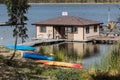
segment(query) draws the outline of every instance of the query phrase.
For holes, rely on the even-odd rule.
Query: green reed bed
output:
[[[114,45],[109,55],[108,54],[106,58],[107,60],[107,67],[109,71],[109,72],[111,75],[115,75],[120,74],[120,43],[119,43],[115,45]]]
[[[112,49],[111,47],[108,53],[105,53],[107,54],[103,56],[99,65],[95,66],[90,69],[89,68],[89,72],[93,72],[94,73],[90,73],[95,80],[119,80],[120,78],[120,42],[112,46]]]
[[[104,56],[101,62],[101,68],[107,72],[112,75],[116,75],[120,74],[120,42],[116,44],[111,48],[110,52],[108,52],[108,54]]]

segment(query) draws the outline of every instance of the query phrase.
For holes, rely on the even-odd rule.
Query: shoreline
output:
[[[99,4],[120,4],[120,2],[116,3],[28,3],[28,4],[32,5],[36,5],[40,4],[38,5],[47,4],[45,5],[54,4],[71,4],[69,5],[76,4],[87,4],[85,5],[90,4],[94,4],[92,5]]]

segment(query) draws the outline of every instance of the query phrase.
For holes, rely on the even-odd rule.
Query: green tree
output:
[[[8,12],[9,20],[8,19],[8,24],[13,27],[14,27],[13,32],[13,37],[15,37],[15,42],[14,46],[15,46],[13,54],[10,59],[11,61],[13,59],[16,53],[16,48],[19,36],[20,37],[21,37],[23,43],[28,36],[26,33],[27,29],[25,26],[25,21],[27,21],[28,20],[26,16],[25,15],[27,12],[29,8],[28,1],[29,0],[16,0],[18,1],[14,0],[5,0],[5,4],[7,8]]]

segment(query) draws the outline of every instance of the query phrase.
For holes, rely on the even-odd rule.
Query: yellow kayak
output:
[[[35,63],[42,63],[46,65],[53,66],[57,66],[66,67],[75,68],[82,69],[83,68],[81,64],[77,64],[64,62],[53,61],[43,60],[36,60]]]

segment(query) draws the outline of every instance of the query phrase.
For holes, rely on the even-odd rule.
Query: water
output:
[[[119,17],[120,11],[119,9],[120,5],[118,4],[86,4],[58,4],[60,5],[54,4],[45,4],[47,5],[42,4],[40,5],[31,5],[31,6],[28,12],[27,16],[29,20],[30,21],[27,21],[28,34],[29,38],[25,41],[31,41],[31,39],[35,37],[36,33],[36,27],[33,25],[31,25],[32,23],[37,22],[51,18],[54,18],[60,16],[63,11],[67,11],[69,16],[78,16],[84,18],[85,18],[102,22],[105,24],[107,24],[108,18],[108,8],[110,8],[110,20],[117,20],[118,15]],[[105,52],[109,51],[107,49],[111,46],[109,45],[98,45],[97,44],[97,48],[96,47],[95,49],[96,45],[91,44],[84,44],[84,46],[86,45],[88,47],[87,50],[83,48],[83,43],[72,43],[72,49],[78,51],[78,53],[80,49],[81,50],[87,51],[90,53],[83,54],[84,58],[83,60],[83,64],[86,66],[88,66],[92,63],[98,62]],[[14,44],[14,38],[12,37],[12,33],[13,27],[5,26],[1,26],[0,29],[0,45],[5,45],[3,46]],[[1,4],[0,5],[0,22],[4,22],[8,20],[10,18],[7,15],[7,11],[5,5]],[[79,45],[77,46],[81,49],[76,48],[78,47],[73,47],[73,45]],[[90,46],[94,47],[92,51],[92,49],[89,50]],[[21,43],[21,40],[19,39],[18,43]],[[67,48],[67,49],[72,50],[68,48]],[[70,42],[69,44],[71,44]],[[95,50],[97,49],[97,51]]]
[[[35,37],[36,33],[36,27],[33,25],[31,25],[32,23],[37,22],[51,18],[55,18],[56,17],[61,16],[61,14],[63,11],[67,11],[69,16],[78,16],[84,18],[90,19],[92,20],[96,20],[102,22],[106,24],[108,20],[107,21],[108,13],[108,8],[110,8],[110,13],[111,11],[110,17],[111,15],[110,19],[112,20],[116,20],[119,15],[119,9],[120,5],[116,4],[93,4],[95,5],[89,4],[58,4],[60,5],[54,4],[45,4],[47,5],[42,4],[40,5],[31,5],[31,6],[28,12],[27,16],[29,20],[28,22],[27,20],[28,25],[27,23],[28,31],[29,39],[26,40],[29,41],[33,38]],[[0,27],[0,45],[7,45],[14,44],[14,38],[12,38],[12,32],[13,28],[6,26],[2,26],[4,27]],[[0,4],[0,22],[4,22],[8,20],[7,11],[5,6],[6,5]],[[19,40],[19,43],[21,43],[21,40]]]
[[[61,50],[65,52],[61,54],[64,54],[64,58],[66,62],[78,63],[82,63],[80,62],[82,61],[83,66],[87,68],[90,67],[94,66],[95,65],[99,65],[101,61],[102,57],[104,59],[103,57],[107,55],[108,51],[112,48],[112,45],[102,44],[94,44],[93,46],[93,43],[88,43],[72,42],[62,42],[64,43],[53,44],[47,45],[43,45],[46,47],[44,47],[47,52],[52,53],[57,51],[55,50]],[[37,49],[40,49],[41,47],[41,45],[37,46]]]

